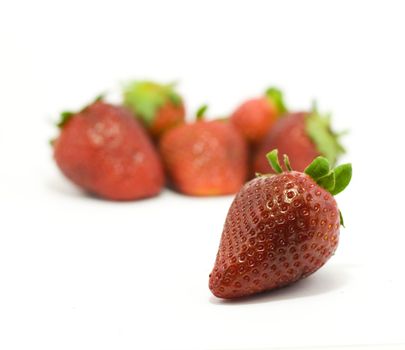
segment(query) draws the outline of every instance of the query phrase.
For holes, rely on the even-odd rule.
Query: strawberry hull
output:
[[[175,90],[175,84],[165,84],[149,81],[133,81],[124,88],[123,93],[123,104],[132,111],[137,119],[141,121],[149,133],[157,140],[163,133],[180,124],[184,123],[185,117],[185,109],[183,99]]]
[[[216,297],[227,299],[237,298],[281,287],[308,276],[320,268],[333,254],[337,248],[339,237],[339,213],[335,199],[329,192],[320,187],[306,174],[293,171],[284,174],[257,177],[246,184],[235,198],[229,210],[222,235],[221,241],[214,268],[209,279],[209,288]]]

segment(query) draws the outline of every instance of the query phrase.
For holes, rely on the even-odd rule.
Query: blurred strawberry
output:
[[[315,108],[310,112],[299,112],[287,114],[277,122],[264,139],[258,146],[253,158],[253,167],[255,172],[262,173],[273,172],[266,159],[266,155],[269,150],[278,149],[281,154],[288,154],[293,168],[298,171],[303,171],[314,158],[318,156],[323,156],[327,158],[332,165],[336,164],[337,159],[345,151],[339,141],[339,135],[332,131],[330,124],[330,116],[321,116]]]
[[[185,116],[185,110],[182,98],[174,89],[174,84],[170,84],[164,85],[149,81],[135,81],[125,87],[123,94],[124,104],[126,106],[134,112],[136,117],[142,122],[154,138],[158,137],[171,128],[184,122]]]
[[[275,88],[270,88],[266,91],[265,96],[248,100],[240,105],[231,116],[230,119],[235,126],[250,143],[256,144],[261,141],[272,127],[278,118],[280,116],[286,112],[287,110],[284,104],[282,92]]]
[[[61,171],[73,182],[89,192],[108,199],[117,200],[130,200],[153,196],[159,193],[164,183],[164,175],[159,157],[144,129],[128,110],[122,107],[114,106],[98,100],[77,113],[64,112],[60,124],[61,133],[54,143],[54,157]]]
[[[215,120],[209,121],[203,120],[203,114],[206,109],[206,105],[197,112],[197,122],[184,124],[170,130],[164,134],[160,141],[160,151],[173,185],[175,189],[185,194],[199,196],[220,195],[236,193],[244,183],[247,175],[247,145],[243,137],[232,124],[224,120]]]

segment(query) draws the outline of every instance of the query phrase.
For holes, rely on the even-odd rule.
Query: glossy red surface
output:
[[[234,199],[227,216],[214,268],[209,278],[209,286],[213,294],[221,298],[236,298],[284,286],[312,274],[324,264],[336,250],[339,238],[339,214],[336,202],[331,194],[318,186],[312,179],[305,174],[296,172],[289,172],[277,175],[257,177],[246,184]]]

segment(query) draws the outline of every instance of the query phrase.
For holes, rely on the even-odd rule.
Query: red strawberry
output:
[[[351,180],[351,164],[345,164],[331,170],[327,158],[318,157],[306,168],[305,173],[292,171],[287,157],[285,161],[287,171],[283,172],[279,163],[277,150],[268,153],[268,157],[277,174],[260,175],[246,184],[236,196],[228,212],[215,265],[209,280],[209,287],[215,296],[227,299],[241,297],[284,286],[308,276],[320,268],[334,253],[338,245],[340,224],[344,224],[333,195],[342,191]]]
[[[249,142],[255,144],[261,141],[271,128],[276,121],[278,117],[286,112],[286,108],[284,104],[281,91],[275,88],[271,88],[266,91],[265,96],[258,98],[251,99],[241,104],[230,117],[231,122],[233,123]]]
[[[266,160],[265,155],[269,149],[278,149],[281,154],[288,154],[291,162],[292,167],[298,171],[303,171],[314,158],[321,155],[327,158],[331,164],[335,164],[340,154],[344,153],[344,149],[339,142],[338,135],[331,130],[329,116],[321,116],[315,109],[309,113],[303,112],[293,113],[286,115],[278,121],[259,145],[253,157],[253,168],[255,172],[264,173],[271,172],[271,168]]]
[[[237,192],[244,183],[247,175],[247,146],[242,136],[229,122],[220,120],[206,121],[201,119],[206,106],[198,112],[199,120],[193,123],[181,125],[168,131],[160,140],[160,151],[173,185],[179,191],[186,194],[200,196],[229,194]]]
[[[136,117],[141,120],[153,137],[158,137],[169,129],[184,122],[185,116],[185,109],[182,99],[174,90],[174,84],[164,85],[148,81],[140,81],[129,84],[124,91],[124,104],[135,113]]]
[[[127,109],[105,103],[101,101],[97,101],[77,113],[63,113],[60,124],[61,132],[54,144],[54,157],[61,171],[73,182],[89,192],[108,199],[119,200],[129,200],[153,196],[159,193],[164,183],[164,177],[161,163],[158,155],[147,135],[139,123]]]

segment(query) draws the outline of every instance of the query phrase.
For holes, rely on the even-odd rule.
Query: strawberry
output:
[[[197,121],[189,124],[184,124],[170,130],[164,134],[160,141],[159,148],[174,188],[185,194],[199,196],[220,195],[236,193],[245,182],[247,174],[247,146],[243,137],[229,122],[222,120],[207,121],[202,119],[206,107],[204,106],[197,114]]]
[[[159,193],[164,183],[164,177],[161,162],[158,155],[144,129],[128,110],[122,107],[110,105],[100,100],[96,101],[77,113],[64,112],[59,125],[61,129],[60,136],[54,141],[54,157],[57,164],[66,177],[82,188],[101,197],[114,200],[130,200],[153,196]]]
[[[228,212],[215,265],[209,279],[209,287],[215,296],[228,299],[241,297],[285,286],[308,276],[320,268],[334,253],[338,245],[340,224],[344,223],[333,196],[342,191],[351,180],[351,164],[345,164],[330,170],[329,161],[323,157],[318,157],[302,172],[292,171],[287,157],[285,155],[285,166],[287,170],[283,171],[278,160],[278,152],[274,149],[267,156],[276,174],[259,175],[244,186],[236,196]]]
[[[332,131],[330,125],[330,117],[320,115],[314,106],[312,112],[299,112],[286,115],[277,122],[264,139],[258,146],[253,156],[253,170],[256,172],[266,173],[272,170],[264,157],[269,149],[278,149],[281,154],[288,154],[293,168],[298,171],[303,171],[314,158],[321,155],[327,158],[331,164],[335,164],[338,158],[344,151],[339,141],[339,135]]]
[[[283,97],[281,91],[275,88],[270,88],[266,91],[265,96],[248,100],[241,104],[233,113],[230,118],[231,121],[250,143],[256,144],[261,141],[272,127],[280,115],[284,114],[287,111],[283,101]]]
[[[134,112],[135,116],[141,121],[153,137],[157,138],[169,129],[184,122],[185,116],[185,109],[182,98],[174,91],[174,84],[164,85],[149,81],[136,81],[126,86],[123,93],[124,105]]]

